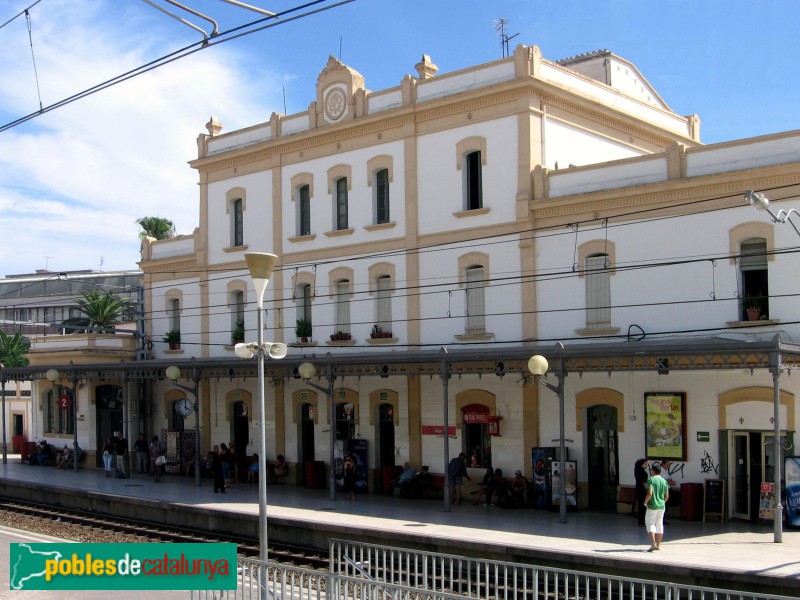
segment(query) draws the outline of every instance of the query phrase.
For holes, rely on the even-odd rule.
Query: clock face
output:
[[[346,100],[344,92],[339,88],[333,88],[328,94],[325,101],[325,110],[327,115],[330,120],[338,120],[344,113],[346,106]]]
[[[191,402],[188,398],[184,398],[175,403],[175,409],[177,413],[185,417],[191,415],[193,411],[193,406]]]

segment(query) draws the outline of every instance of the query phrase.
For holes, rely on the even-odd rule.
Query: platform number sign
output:
[[[58,406],[62,409],[65,410],[69,409],[72,403],[71,398],[66,394],[62,394],[57,401]]]

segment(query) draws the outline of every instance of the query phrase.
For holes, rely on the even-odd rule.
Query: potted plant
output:
[[[340,330],[330,336],[332,341],[347,341],[351,339],[351,334]]]
[[[752,321],[756,321],[760,319],[764,300],[762,296],[749,294],[745,296],[744,305],[748,320]]]
[[[298,319],[296,322],[296,327],[295,331],[298,338],[303,343],[307,343],[312,334],[312,325],[310,320],[304,319]]]
[[[238,323],[232,331],[231,335],[233,344],[240,343],[244,342],[245,335],[245,331],[243,323]]]
[[[179,330],[170,330],[164,335],[163,341],[168,344],[170,350],[175,350],[180,349],[181,339],[181,335]]]
[[[385,331],[380,325],[374,324],[370,334],[372,339],[391,338],[392,336],[392,331]]]

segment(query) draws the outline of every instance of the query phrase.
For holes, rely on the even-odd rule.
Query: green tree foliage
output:
[[[84,316],[68,319],[62,324],[73,332],[82,330],[103,329],[113,330],[116,323],[120,321],[123,316],[136,305],[133,301],[118,296],[111,292],[100,292],[95,290],[81,292],[82,298],[76,301],[77,307]]]
[[[18,332],[11,336],[0,330],[0,362],[6,367],[20,367],[27,366],[29,362],[26,356],[30,349],[30,343],[27,338]]]
[[[142,230],[139,234],[140,241],[147,237],[151,237],[160,240],[170,238],[176,235],[175,227],[172,221],[164,218],[149,216],[135,220]]]

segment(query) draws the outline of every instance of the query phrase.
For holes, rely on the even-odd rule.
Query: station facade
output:
[[[384,470],[407,461],[442,474],[446,457],[465,452],[473,478],[490,466],[534,475],[533,449],[558,446],[559,399],[535,380],[525,366],[530,355],[544,355],[563,377],[564,427],[569,459],[575,461],[578,504],[613,511],[618,484],[633,484],[633,462],[641,456],[673,461],[669,473],[678,485],[715,477],[727,482],[728,515],[752,519],[758,510],[755,483],[774,477],[771,449],[777,421],[785,454],[794,454],[798,384],[789,374],[796,361],[797,233],[745,204],[743,193],[754,188],[788,208],[800,185],[800,134],[792,132],[705,146],[699,140],[699,118],[676,115],[630,61],[605,51],[549,62],[536,47],[519,46],[509,58],[442,75],[427,55],[393,88],[372,92],[359,72],[331,57],[320,73],[308,110],[228,133],[214,116],[198,139],[199,227],[190,235],[144,243],[142,263],[147,337],[154,342],[145,359],[122,367],[115,385],[125,391],[130,377],[148,380],[147,390],[123,395],[125,418],[152,432],[199,430],[202,448],[233,440],[239,453],[265,452],[271,461],[280,453],[293,465],[297,484],[309,484],[315,463],[330,468],[330,443],[363,449],[371,489],[379,490]],[[243,258],[246,252],[270,252],[280,257],[265,294],[265,338],[290,345],[287,358],[267,361],[266,423],[257,422],[255,368],[233,354],[235,342],[256,340],[255,292]],[[180,415],[175,404],[187,395],[164,378],[163,368],[172,363],[197,385],[197,412]],[[309,384],[297,374],[301,362],[312,362],[320,375]],[[181,332],[179,348],[159,341],[175,329]],[[267,449],[253,445],[261,426],[267,430]],[[87,389],[89,403],[100,384],[92,380]],[[115,372],[112,365],[103,371],[106,386]],[[86,368],[87,381],[102,368]],[[752,321],[747,308],[762,311]]]

